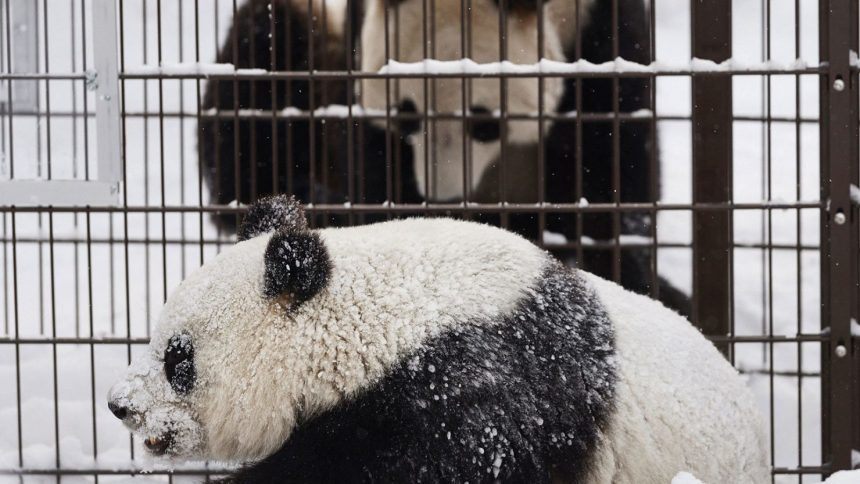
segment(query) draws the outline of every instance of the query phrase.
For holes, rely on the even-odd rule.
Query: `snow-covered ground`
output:
[[[195,267],[218,252],[220,245],[174,242],[218,239],[213,227],[197,214],[128,214],[93,213],[88,220],[84,214],[16,215],[17,272],[13,274],[13,246],[4,241],[0,258],[2,321],[0,335],[28,338],[147,335],[165,294]],[[107,410],[104,396],[139,346],[22,344],[18,356],[13,345],[0,343],[0,468],[89,468],[126,469],[132,456],[127,432]],[[734,251],[735,317],[738,335],[766,335],[770,324],[777,335],[819,332],[819,258],[817,250],[776,249],[770,254],[758,248],[739,248]],[[776,371],[819,371],[819,344],[773,344],[773,356],[764,344],[738,344],[736,357],[772,426],[776,466],[820,465],[820,381],[818,377],[767,376],[771,355]],[[816,123],[773,122],[736,121],[734,125],[734,196],[740,202],[816,200],[818,196],[818,127]],[[129,117],[126,124],[127,192],[129,205],[195,205],[199,203],[194,119]],[[55,177],[82,176],[87,161],[94,171],[95,124],[56,115],[50,120],[25,117],[14,118],[14,152],[9,155],[5,133],[0,174],[8,173],[8,163],[15,163],[16,177],[37,176],[36,159],[44,170],[50,157]],[[163,63],[213,62],[217,38],[224,38],[232,9],[231,0],[200,1],[200,58],[196,59],[194,1],[163,2],[161,39]],[[770,14],[770,59],[790,67],[799,57],[809,65],[818,64],[817,1],[801,0],[799,15],[791,3],[780,3]],[[797,211],[775,210],[770,216],[757,210],[735,213],[735,240],[743,243],[818,246],[818,211]],[[81,1],[52,2],[47,25],[50,72],[79,72],[91,67],[92,57],[81,57]],[[663,121],[659,125],[664,202],[691,202],[691,122]],[[125,66],[132,70],[159,63],[156,1],[124,0]],[[157,81],[127,81],[125,99],[127,112],[179,111],[196,112],[196,82],[172,80],[159,85]],[[656,0],[657,60],[665,66],[689,63],[689,0]],[[752,66],[766,59],[762,41],[764,1],[733,0],[734,59]],[[772,76],[771,112],[774,116],[818,118],[818,78],[801,75],[799,112],[795,102],[795,75]],[[765,77],[740,75],[734,79],[733,109],[738,116],[766,115]],[[657,115],[690,115],[690,79],[666,76],[657,80]],[[691,287],[691,249],[667,248],[659,251],[659,271],[681,287]],[[692,216],[684,212],[661,212],[657,223],[660,242],[690,244]],[[82,82],[51,81],[51,111],[83,110]],[[2,239],[11,238],[11,215],[2,215]],[[795,17],[800,18],[801,52],[794,52]],[[92,482],[92,476],[63,477],[64,482]],[[24,482],[55,481],[54,476],[30,476]],[[152,465],[140,461],[139,441],[134,449],[136,467]],[[101,476],[100,481],[127,482],[128,477]],[[110,238],[122,239],[127,229],[131,244],[111,243]],[[163,477],[147,476],[129,482],[149,482]],[[56,241],[52,254],[47,241],[52,231]],[[797,482],[798,477],[778,477],[777,482]],[[93,243],[89,252],[85,243],[88,228]],[[820,482],[819,476],[807,476],[802,482]],[[20,396],[15,386],[20,375]]]

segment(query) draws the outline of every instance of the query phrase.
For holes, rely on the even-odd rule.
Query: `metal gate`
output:
[[[642,78],[650,83],[650,110],[588,113],[579,94],[575,112],[556,113],[544,105],[535,113],[489,112],[504,123],[574,120],[579,126],[607,122],[615,134],[627,123],[645,123],[660,135],[660,150],[652,139],[651,158],[661,160],[664,198],[651,202],[549,203],[542,192],[537,204],[517,200],[403,203],[396,181],[404,163],[394,135],[387,134],[384,158],[386,203],[368,203],[359,189],[349,193],[348,203],[315,203],[307,208],[318,224],[334,213],[352,222],[409,215],[476,217],[492,213],[503,226],[516,214],[532,215],[541,223],[537,242],[558,254],[580,261],[585,250],[604,250],[613,257],[615,277],[621,277],[620,254],[629,249],[651,253],[651,277],[670,276],[691,298],[691,318],[748,378],[768,418],[774,482],[818,482],[822,476],[855,465],[860,447],[860,341],[860,239],[858,3],[851,0],[647,0],[650,64],[613,62],[578,70],[575,60],[551,72],[534,65],[511,69],[488,66],[471,72],[359,71],[356,58],[332,68],[318,51],[306,68],[277,69],[275,56],[255,70],[212,64],[244,0],[6,0],[0,3],[0,253],[0,308],[0,482],[112,481],[126,476],[170,480],[207,480],[220,469],[202,462],[167,470],[142,463],[135,443],[109,413],[104,402],[107,386],[147,341],[161,303],[185,275],[234,240],[210,222],[212,214],[242,215],[245,206],[213,202],[207,197],[195,139],[206,120],[288,119],[348,123],[348,135],[342,139],[323,123],[309,145],[314,156],[325,160],[332,146],[362,144],[358,125],[416,120],[389,107],[381,111],[361,108],[361,92],[350,91],[346,106],[311,105],[301,109],[241,107],[202,109],[207,82],[254,83],[306,82],[311,91],[362,79],[381,80],[393,91],[405,79],[466,81],[491,77],[504,86],[516,78],[613,79]],[[562,213],[577,217],[601,213],[614,215],[612,240],[561,239],[545,230],[545,218]],[[625,213],[646,213],[652,221],[649,237],[623,238],[617,220]],[[423,112],[421,121],[466,119],[466,106],[458,112]],[[361,157],[354,158],[345,177],[364,186]],[[617,36],[619,0],[606,0]],[[282,174],[291,170],[287,153],[253,153],[284,160]],[[328,176],[322,163],[311,167],[311,176]],[[548,178],[542,156],[536,167],[540,179]],[[462,16],[470,15],[469,0],[463,0]],[[501,1],[500,24],[509,12]]]

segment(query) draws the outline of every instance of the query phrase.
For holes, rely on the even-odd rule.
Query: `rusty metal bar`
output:
[[[853,293],[857,283],[857,222],[852,210],[850,194],[852,180],[857,176],[857,140],[858,130],[857,107],[858,100],[856,83],[852,82],[850,67],[851,50],[857,50],[857,6],[854,0],[825,0],[820,3],[820,58],[829,64],[828,74],[820,76],[821,199],[827,203],[821,214],[822,263],[821,268],[822,326],[829,327],[832,341],[822,349],[822,434],[822,455],[831,472],[850,469],[852,464],[851,456],[856,412],[855,396],[857,356],[852,350],[851,319]]]
[[[692,75],[693,181],[693,200],[697,203],[731,202],[732,198],[732,77],[703,77]],[[731,316],[731,259],[730,254],[731,214],[727,212],[693,213],[693,322],[707,335],[728,334]],[[720,62],[732,56],[731,3],[718,0],[693,0],[691,4],[692,12],[692,52],[695,57]],[[720,350],[727,354],[728,346],[719,345]]]

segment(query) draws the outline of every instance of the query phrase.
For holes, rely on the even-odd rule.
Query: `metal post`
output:
[[[35,0],[14,0],[11,4],[9,14],[11,18],[11,37],[12,73],[33,73],[38,72],[38,7]],[[38,110],[38,83],[34,81],[19,81],[13,83],[13,99],[9,100],[13,108],[8,111],[21,110]]]
[[[718,202],[730,202],[732,195],[732,76],[708,76],[698,77],[694,75],[692,79],[693,181],[693,201],[697,203]],[[696,211],[693,215],[693,297],[692,320],[707,335],[728,335],[731,317],[731,239],[731,217],[728,211]],[[731,3],[720,0],[692,0],[692,52],[695,57],[719,62],[732,57]],[[722,343],[719,348],[726,354],[728,346]]]
[[[93,28],[93,42],[95,77],[89,81],[95,83],[96,99],[96,121],[97,137],[98,181],[115,184],[116,190],[112,193],[118,193],[119,182],[121,178],[121,140],[120,136],[118,74],[118,48],[116,0],[94,0],[92,6]]]
[[[832,472],[851,468],[851,454],[856,408],[853,400],[857,362],[852,343],[851,328],[852,301],[857,281],[857,222],[851,207],[850,188],[857,175],[858,98],[856,85],[850,71],[850,52],[857,49],[857,0],[823,0],[820,4],[820,58],[828,64],[827,74],[820,76],[821,196],[826,205],[821,214],[822,325],[830,328],[830,342],[822,350],[822,395],[823,455]]]

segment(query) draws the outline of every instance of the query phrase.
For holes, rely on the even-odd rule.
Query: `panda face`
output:
[[[265,350],[265,338],[259,338],[260,324],[272,320],[272,314],[285,315],[284,305],[289,305],[289,296],[276,300],[264,294],[265,251],[270,236],[265,235],[240,243],[225,251],[189,276],[171,295],[164,307],[147,351],[133,362],[125,378],[111,389],[109,399],[111,409],[133,431],[141,437],[147,450],[154,454],[181,457],[227,457],[251,455],[261,452],[252,445],[242,449],[244,436],[251,431],[242,423],[270,413],[257,405],[269,399],[252,390],[250,381],[259,362],[256,358]],[[289,428],[293,422],[290,406],[285,404],[282,414],[271,422],[276,434],[278,425]]]
[[[426,198],[435,201],[462,199],[464,174],[471,191],[477,187],[484,172],[497,162],[501,152],[503,131],[498,121],[489,118],[502,110],[502,82],[492,77],[465,80],[457,79],[401,79],[388,83],[389,99],[386,103],[386,81],[366,78],[361,84],[362,101],[365,107],[384,110],[389,106],[400,112],[422,115],[428,112],[449,115],[463,113],[479,117],[474,120],[446,119],[412,122],[397,127],[410,141],[414,149],[415,169],[419,189]],[[461,0],[435,0],[433,21],[424,22],[425,0],[404,0],[392,3],[387,16],[390,41],[387,57],[402,62],[417,62],[427,58],[442,60],[457,60],[468,57],[479,64],[500,61],[499,8],[495,0],[471,0],[471,14],[467,19],[467,28],[461,30]],[[507,7],[507,60],[521,65],[538,62],[538,7]],[[384,39],[386,13],[383,0],[368,1],[362,33],[362,70],[378,71],[386,62]],[[510,114],[533,114],[539,112],[539,81],[535,78],[510,78],[505,81],[505,111]],[[538,122],[531,120],[508,122],[504,137],[507,144],[518,145],[537,142],[539,134]],[[563,60],[562,46],[557,23],[550,21],[547,6],[544,10],[544,35],[543,58]],[[546,78],[543,82],[543,111],[552,111],[561,96],[562,82],[561,78]],[[467,53],[462,51],[461,31],[468,31]],[[426,30],[427,48],[422,41]]]

